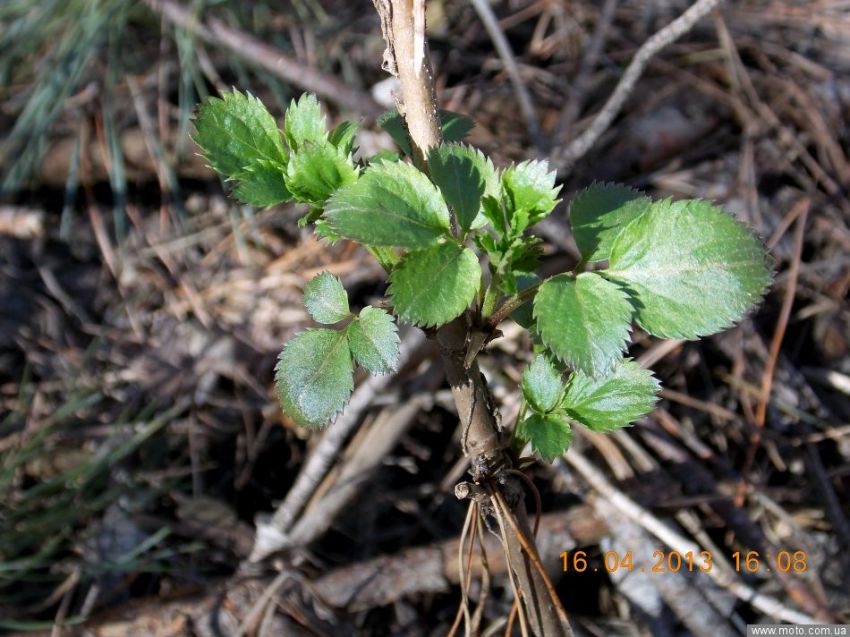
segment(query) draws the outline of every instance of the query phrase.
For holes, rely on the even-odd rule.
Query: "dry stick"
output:
[[[559,138],[572,126],[579,114],[586,94],[589,89],[591,75],[603,50],[605,40],[616,10],[618,0],[605,0],[603,5],[593,34],[580,64],[579,69],[571,86],[567,102],[560,114],[555,136]]]
[[[497,52],[508,75],[517,97],[529,135],[535,147],[541,148],[544,141],[541,136],[534,105],[531,97],[520,74],[512,49],[495,16],[488,0],[470,0],[486,30]]]
[[[314,506],[310,506],[294,525],[287,538],[287,546],[305,546],[327,531],[343,508],[363,492],[364,483],[392,450],[411,425],[419,412],[433,401],[430,392],[410,399],[399,407],[385,408],[368,429],[364,430],[364,437],[358,441],[355,451],[342,463],[330,489],[317,498]]]
[[[776,327],[770,345],[767,363],[762,374],[760,395],[755,417],[756,428],[751,435],[750,442],[741,472],[741,479],[736,490],[735,505],[742,506],[745,496],[748,479],[761,439],[766,420],[766,412],[771,392],[774,373],[781,346],[790,316],[795,298],[799,268],[805,233],[805,226],[811,200],[804,198],[796,204],[789,216],[797,217],[794,239],[794,249],[785,292]]]
[[[332,466],[342,446],[359,423],[363,414],[372,404],[376,395],[380,394],[393,379],[394,375],[371,376],[354,391],[345,412],[326,430],[320,442],[313,450],[288,493],[268,523],[258,522],[255,544],[249,561],[258,561],[285,546],[288,540],[287,535],[309,499]],[[420,331],[411,331],[404,336],[399,352],[398,369],[402,368],[423,343],[425,339]]]
[[[615,487],[604,475],[576,450],[573,449],[563,457],[593,488],[621,513],[637,523],[662,542],[683,555],[690,552],[699,557],[695,562],[700,569],[706,567],[700,546],[666,525],[663,522]],[[812,624],[816,621],[808,615],[788,608],[775,598],[760,593],[738,580],[735,575],[715,565],[705,573],[720,586],[761,612],[776,620],[793,624]],[[556,469],[563,474],[566,470],[563,459],[556,461]]]
[[[608,128],[618,114],[649,62],[657,53],[692,29],[697,22],[720,4],[723,0],[698,0],[679,17],[652,36],[639,48],[610,97],[587,129],[561,152],[552,157],[552,164],[560,171],[569,170],[577,160],[584,156]]]
[[[351,87],[331,76],[286,56],[278,49],[262,42],[215,19],[200,22],[191,10],[171,0],[144,0],[146,5],[172,23],[191,32],[202,40],[216,46],[220,46],[266,70],[287,82],[337,103],[354,112],[362,113],[371,118],[377,117],[383,110],[368,93]]]

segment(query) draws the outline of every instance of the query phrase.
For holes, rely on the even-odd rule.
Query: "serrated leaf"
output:
[[[621,358],[628,339],[632,308],[626,296],[617,286],[594,273],[581,273],[576,277],[564,274],[549,279],[542,284],[535,297],[534,304],[534,315],[542,341],[557,357],[567,364],[592,376],[596,376],[607,373],[615,362]]]
[[[717,332],[740,320],[760,300],[771,280],[771,270],[764,247],[747,228],[722,210],[703,200],[669,201],[653,202],[648,211],[630,223],[617,237],[611,250],[609,269],[603,275],[623,286],[633,299],[638,323],[647,331],[659,337],[692,339]]]
[[[367,160],[371,166],[383,162],[399,162],[404,159],[400,153],[388,150],[381,150]]]
[[[305,140],[299,150],[292,155],[287,170],[286,184],[297,200],[319,207],[323,206],[328,197],[342,187],[356,181],[357,175],[355,168],[339,149],[327,142],[317,144]]]
[[[236,176],[238,183],[237,187],[233,190],[233,194],[240,202],[257,207],[269,207],[291,199],[292,195],[286,187],[282,165],[276,162],[268,160],[256,160]]]
[[[530,443],[534,452],[538,453],[544,461],[551,461],[562,455],[568,450],[572,440],[572,430],[569,422],[558,414],[549,414],[545,415],[533,414],[518,424],[514,435],[524,443]]]
[[[477,257],[472,251],[455,243],[446,243],[422,250],[406,253],[390,276],[390,286],[388,290],[395,312],[404,320],[422,326],[433,326],[445,324],[461,314],[471,302],[479,288],[481,272]]]
[[[406,156],[411,157],[412,153],[406,124],[402,115],[396,110],[384,112],[377,120],[378,125],[388,133]],[[440,117],[443,139],[447,143],[462,141],[474,126],[474,122],[468,117],[449,111],[440,111]]]
[[[391,110],[384,113],[378,117],[377,124],[389,134],[393,139],[398,147],[402,150],[405,155],[410,156],[411,151],[406,124],[402,115],[396,110]]]
[[[502,174],[502,185],[513,234],[519,234],[527,227],[538,222],[550,213],[558,202],[557,196],[561,188],[555,185],[555,171],[550,172],[547,161],[530,160],[508,167]]]
[[[304,288],[304,305],[310,315],[315,321],[325,324],[334,324],[348,317],[350,313],[347,294],[340,280],[328,272],[322,272],[309,281]]]
[[[321,144],[327,140],[327,130],[326,119],[322,113],[316,95],[305,93],[297,101],[293,99],[285,114],[284,123],[284,132],[290,149],[294,152],[299,150],[307,141],[316,144]]]
[[[346,158],[353,152],[356,133],[358,127],[356,123],[349,121],[343,121],[329,133],[328,140],[342,152]]]
[[[345,237],[368,245],[420,248],[434,244],[441,237],[449,234],[449,212],[438,190],[424,174],[410,164],[399,162],[393,163],[383,162],[371,166],[356,182],[338,190],[327,202],[324,217],[333,231]]]
[[[535,411],[543,413],[551,411],[558,405],[564,389],[560,371],[555,366],[545,355],[537,355],[523,373],[521,386],[523,395],[528,403]]]
[[[313,328],[301,332],[288,342],[279,356],[275,376],[277,391],[282,408],[295,422],[308,427],[320,427],[329,423],[348,401],[353,387],[353,363],[345,331],[322,328]]]
[[[237,178],[247,167],[264,160],[282,166],[286,164],[287,154],[274,118],[257,97],[234,90],[222,94],[221,98],[210,98],[201,104],[196,120],[194,140],[202,150],[205,158],[216,171],[229,178]]]
[[[443,140],[447,143],[458,142],[462,141],[475,126],[475,122],[470,118],[464,115],[450,111],[442,110],[440,113],[440,119],[441,123]]]
[[[651,204],[651,200],[632,189],[621,185],[606,183],[595,183],[575,196],[570,207],[570,222],[573,235],[580,252],[586,261],[608,260],[614,240],[627,224],[645,212]]]
[[[594,378],[577,371],[570,377],[562,404],[565,411],[575,420],[592,430],[603,432],[628,425],[651,411],[657,399],[659,384],[650,370],[643,368],[634,360],[626,359],[614,366],[610,374]]]
[[[482,210],[483,214],[492,225],[500,237],[504,235],[508,232],[508,223],[505,210],[500,199],[500,195],[496,196],[485,195],[482,199]]]
[[[491,161],[478,150],[462,144],[449,144],[432,148],[429,154],[429,162],[430,176],[439,188],[448,204],[453,208],[459,226],[464,233],[477,226],[487,221],[481,213],[481,198],[497,179],[497,173]]]
[[[315,222],[314,231],[317,236],[328,241],[331,245],[342,239],[342,237],[329,228],[325,220],[321,219],[317,219]]]
[[[373,374],[387,374],[396,370],[398,362],[399,344],[399,338],[396,325],[392,317],[382,309],[366,306],[361,311],[358,318],[349,325],[347,330],[351,352],[358,363]]]

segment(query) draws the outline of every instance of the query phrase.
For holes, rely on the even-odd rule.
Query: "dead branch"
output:
[[[470,0],[495,47],[515,92],[532,143],[538,148],[542,147],[543,140],[541,136],[534,105],[530,94],[520,74],[513,51],[495,16],[488,0]]]
[[[189,31],[202,40],[216,46],[220,46],[258,66],[263,68],[287,82],[337,103],[351,111],[363,114],[375,119],[383,110],[368,93],[351,87],[332,77],[288,57],[279,50],[225,24],[219,20],[212,18],[202,22],[187,8],[171,0],[143,0],[147,6],[170,22]]]
[[[561,152],[553,153],[551,163],[561,172],[569,170],[577,161],[587,153],[609,127],[619,112],[652,58],[664,48],[678,39],[693,28],[696,23],[720,4],[723,0],[697,0],[691,7],[675,20],[650,37],[638,50],[608,100],[587,129]]]
[[[290,541],[287,536],[304,507],[334,463],[343,445],[360,422],[363,414],[372,404],[375,397],[385,389],[393,379],[393,375],[371,376],[355,390],[345,411],[325,432],[322,439],[307,459],[287,496],[268,521],[257,520],[257,534],[250,561],[259,561],[288,545]],[[421,332],[413,330],[405,334],[399,353],[399,370],[403,367],[425,340]]]
[[[641,526],[668,546],[684,555],[690,552],[699,557],[695,561],[701,568],[704,564],[703,549],[698,545],[665,524],[659,519],[615,487],[606,477],[575,449],[571,449],[565,456],[566,463],[570,465],[603,497],[621,513]],[[717,584],[763,613],[780,621],[795,624],[813,624],[816,620],[808,615],[787,607],[774,597],[763,595],[739,580],[735,574],[720,568],[716,565],[705,573]],[[565,469],[564,460],[558,460],[555,465],[562,473]]]

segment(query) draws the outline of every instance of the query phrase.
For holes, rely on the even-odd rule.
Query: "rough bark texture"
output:
[[[465,315],[438,330],[436,336],[463,430],[462,441],[463,452],[471,461],[473,479],[491,489],[500,490],[516,525],[504,524],[506,540],[504,549],[511,562],[521,594],[530,629],[539,637],[565,637],[572,634],[568,624],[561,616],[547,589],[546,575],[534,566],[523,548],[523,543],[536,553],[533,537],[527,519],[523,489],[516,478],[510,476],[502,483],[494,478],[499,469],[511,466],[511,460],[488,387],[475,361],[466,362],[470,317]],[[416,165],[426,171],[428,149],[442,142],[442,138],[429,58],[424,33],[424,2],[411,0],[373,0],[380,17],[387,48],[384,57],[384,68],[399,78],[402,93],[399,108],[406,121]],[[517,529],[525,536],[525,543],[520,539]],[[490,506],[498,506],[491,498]]]

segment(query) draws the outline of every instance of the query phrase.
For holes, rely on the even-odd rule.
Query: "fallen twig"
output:
[[[337,103],[354,112],[362,113],[368,117],[375,118],[384,110],[368,93],[351,87],[330,76],[290,58],[277,49],[262,42],[243,32],[233,29],[214,17],[202,22],[187,8],[171,0],[144,0],[146,5],[172,23],[191,32],[201,39],[213,45],[220,46],[265,69],[287,82]]]
[[[789,272],[789,277],[779,316],[770,345],[768,359],[762,374],[759,400],[755,416],[756,429],[751,436],[736,495],[736,505],[741,506],[745,496],[747,479],[761,441],[761,435],[766,421],[767,407],[771,393],[774,374],[782,343],[790,316],[796,292],[800,262],[805,234],[805,227],[810,204],[809,199],[802,199],[788,215],[797,219],[794,240],[794,250]]]
[[[610,97],[587,129],[561,152],[553,153],[550,163],[561,172],[569,170],[577,160],[584,156],[608,128],[621,109],[645,69],[653,57],[664,48],[678,39],[686,33],[701,19],[720,4],[723,0],[697,0],[691,7],[675,20],[652,36],[639,48]]]
[[[520,74],[512,49],[493,12],[488,0],[470,0],[491,40],[507,73],[517,97],[530,138],[535,147],[542,148],[543,141],[541,136],[534,105],[530,94]]]
[[[249,561],[258,561],[287,545],[287,535],[309,499],[332,466],[342,446],[359,423],[364,412],[371,406],[376,395],[385,389],[394,377],[390,375],[371,376],[356,389],[346,410],[325,432],[322,439],[310,455],[284,500],[269,521],[258,521],[255,545]],[[425,340],[424,336],[418,329],[405,334],[399,353],[399,368],[403,367]]]
[[[705,567],[705,558],[701,547],[668,526],[609,482],[605,476],[575,449],[571,449],[564,457],[571,466],[618,511],[640,525],[650,533],[670,547],[683,555],[689,552],[698,557],[694,562],[699,567]],[[706,574],[720,586],[763,613],[777,620],[793,624],[813,624],[816,620],[808,615],[789,608],[774,597],[763,595],[741,581],[733,574],[715,564]],[[567,471],[563,460],[558,460],[555,466],[561,472]]]

